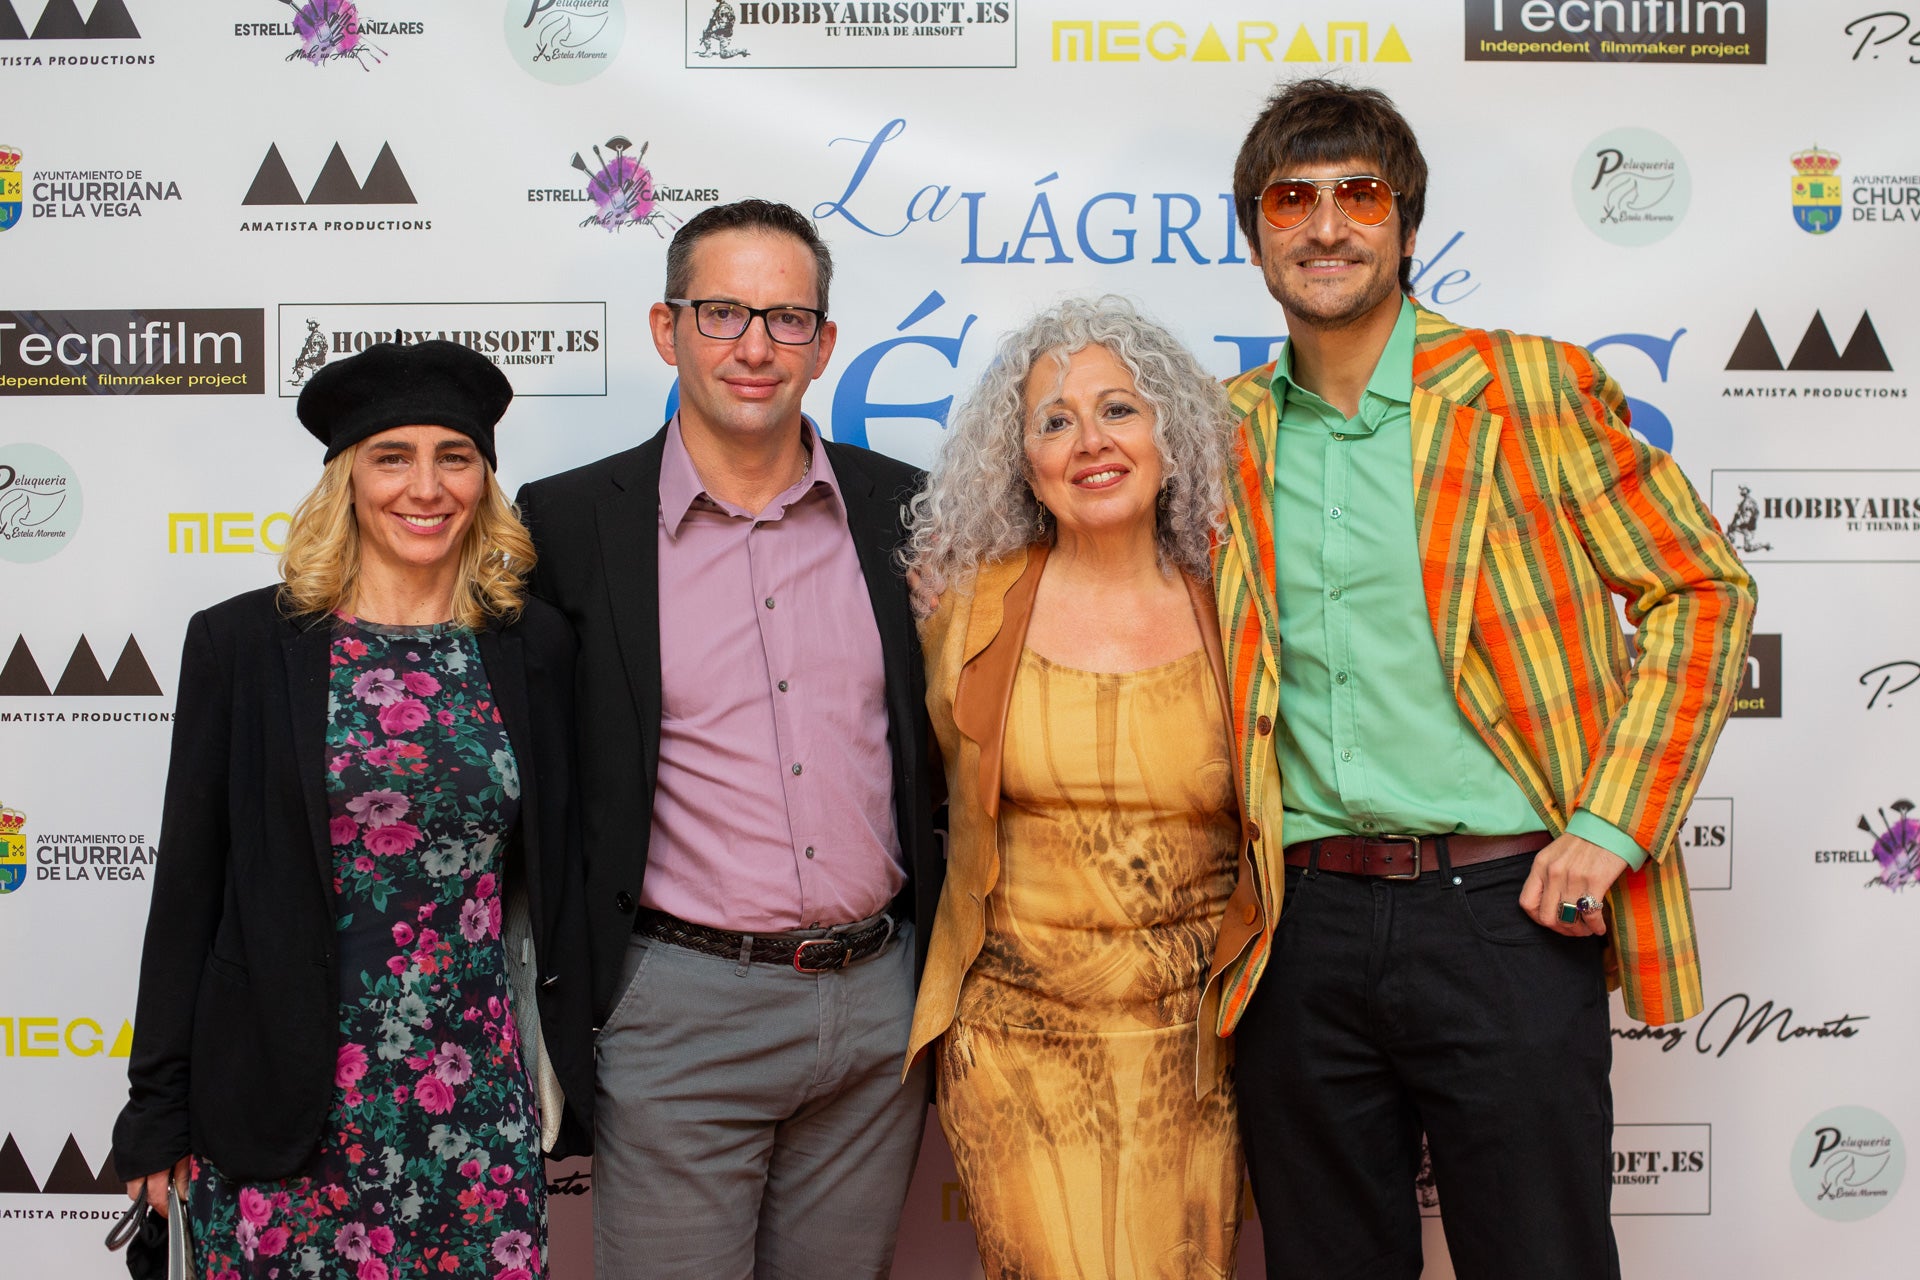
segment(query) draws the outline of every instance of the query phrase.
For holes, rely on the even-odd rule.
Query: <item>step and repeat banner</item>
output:
[[[999,334],[1063,295],[1118,291],[1165,321],[1222,377],[1270,358],[1285,331],[1231,215],[1230,167],[1246,125],[1279,80],[1322,73],[1385,89],[1417,128],[1433,171],[1413,280],[1420,300],[1467,324],[1544,332],[1589,346],[1629,393],[1636,431],[1676,456],[1759,578],[1760,618],[1739,703],[1683,832],[1706,963],[1707,1012],[1682,1026],[1648,1028],[1615,1011],[1614,1215],[1628,1276],[1906,1276],[1920,1243],[1908,1145],[1919,1138],[1920,801],[1920,301],[1920,5],[1890,0],[938,0],[779,3],[643,0],[0,0],[0,1252],[9,1275],[107,1278],[121,1267],[98,1243],[123,1201],[110,1164],[110,1124],[121,1102],[183,627],[195,609],[271,580],[292,509],[320,468],[293,401],[314,370],[381,339],[454,338],[495,359],[518,393],[498,438],[507,487],[635,444],[662,422],[674,385],[646,335],[670,234],[703,206],[755,194],[808,211],[835,251],[839,349],[807,405],[830,435],[925,464]],[[935,1127],[908,1202],[897,1276],[977,1276],[968,1212]],[[554,1168],[554,1275],[589,1276],[591,1172],[584,1162]],[[1406,1191],[1428,1218],[1429,1276],[1447,1276],[1440,1197],[1427,1179]],[[1243,1269],[1258,1274],[1259,1227],[1248,1223]]]

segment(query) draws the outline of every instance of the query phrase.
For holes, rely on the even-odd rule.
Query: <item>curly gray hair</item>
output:
[[[1224,390],[1169,331],[1143,316],[1126,298],[1110,295],[1095,299],[1071,299],[1046,310],[1006,338],[978,386],[950,418],[947,437],[923,491],[909,504],[910,538],[900,554],[903,564],[917,575],[921,595],[936,596],[953,587],[964,588],[980,566],[1050,536],[1053,522],[1028,485],[1024,394],[1028,378],[1042,359],[1053,357],[1063,373],[1072,354],[1093,344],[1103,346],[1122,362],[1155,414],[1153,437],[1163,467],[1164,487],[1156,519],[1156,539],[1163,568],[1176,565],[1203,581],[1209,577],[1211,544],[1224,522],[1225,482],[1233,434]]]

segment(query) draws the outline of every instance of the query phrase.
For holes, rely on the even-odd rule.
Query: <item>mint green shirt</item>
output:
[[[1279,353],[1272,388],[1279,414],[1274,509],[1278,618],[1281,640],[1280,722],[1275,738],[1285,797],[1284,826],[1286,843],[1340,835],[1419,834],[1517,834],[1542,829],[1543,819],[1461,712],[1445,674],[1425,603],[1414,514],[1410,407],[1415,323],[1414,306],[1404,300],[1398,320],[1352,419],[1290,379],[1290,344]],[[1583,810],[1574,814],[1567,829],[1640,866],[1647,854],[1621,830]]]

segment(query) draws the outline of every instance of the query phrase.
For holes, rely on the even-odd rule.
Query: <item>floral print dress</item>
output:
[[[327,774],[341,996],[335,1095],[323,1141],[298,1175],[276,1183],[237,1183],[196,1159],[188,1201],[197,1271],[208,1280],[397,1279],[429,1275],[527,1280],[545,1273],[545,1172],[539,1147],[540,1126],[518,1048],[501,937],[503,855],[520,807],[518,769],[471,632],[451,626],[389,627],[342,619],[331,647]]]

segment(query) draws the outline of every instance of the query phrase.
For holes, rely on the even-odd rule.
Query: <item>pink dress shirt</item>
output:
[[[709,927],[765,932],[844,924],[882,912],[906,881],[895,826],[881,643],[836,477],[810,421],[806,425],[811,470],[758,514],[710,498],[691,460],[676,417],[669,430],[661,467],[658,564],[663,711],[655,803],[642,905]]]

